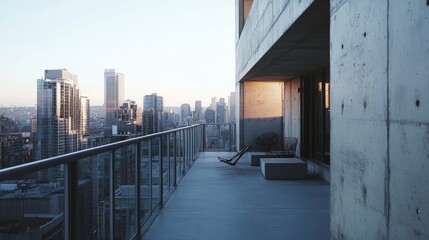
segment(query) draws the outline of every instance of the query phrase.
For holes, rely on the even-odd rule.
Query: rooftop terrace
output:
[[[250,166],[250,156],[248,152],[234,167],[220,162],[215,157],[233,155],[233,153],[223,152],[202,152],[180,183],[174,193],[165,205],[157,218],[146,232],[143,238],[152,240],[159,239],[261,239],[329,239],[329,185],[324,181],[312,175],[306,180],[267,180],[263,178],[259,167]]]

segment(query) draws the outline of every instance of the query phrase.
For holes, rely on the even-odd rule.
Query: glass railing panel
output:
[[[205,137],[204,141],[205,147],[205,151],[235,151],[235,125],[231,124],[204,124]]]
[[[110,205],[109,190],[110,152],[109,152],[82,159],[78,161],[78,173],[78,196],[76,208],[78,209],[77,218],[77,239],[109,239],[109,213]]]
[[[176,180],[179,180],[181,176],[182,168],[182,164],[181,157],[182,159],[181,152],[182,154],[181,145],[182,141],[181,140],[181,132],[179,131],[174,133],[176,134],[175,148],[176,146]]]
[[[154,137],[151,141],[151,175],[151,181],[152,187],[151,185],[152,193],[152,209],[154,209],[159,205],[161,196],[161,178],[160,174],[161,170],[160,168],[161,152],[161,144],[160,137]]]
[[[168,192],[170,187],[169,182],[170,179],[169,174],[169,134],[166,134],[162,135],[162,147],[161,145],[162,151],[161,150],[162,160],[162,191],[163,195],[166,195]]]
[[[114,239],[129,239],[135,235],[137,229],[135,212],[136,206],[136,189],[135,185],[136,149],[134,144],[114,150],[114,229]]]
[[[180,176],[184,176],[183,175],[185,171],[186,161],[186,153],[185,149],[186,145],[185,140],[185,134],[183,130],[181,131],[180,132],[180,162],[181,168]]]
[[[65,216],[64,211],[65,201],[64,188],[65,184],[64,177],[64,165],[45,169],[22,177],[0,182],[0,239],[43,239],[65,239]],[[85,201],[80,196],[78,200]]]
[[[149,140],[145,140],[140,143],[141,148],[140,165],[140,190],[141,188],[140,197],[140,218],[143,223],[150,215],[151,213],[151,199],[150,176],[150,168],[149,164],[150,164],[149,160],[150,158],[149,154],[150,148]]]
[[[169,173],[169,181],[170,187],[172,187],[174,186],[175,178],[175,133],[171,133],[168,141],[169,141],[168,146],[169,144]]]
[[[189,158],[188,153],[189,155],[188,148],[188,132],[184,130],[183,133],[183,148],[184,164],[184,171],[186,172],[187,170]]]

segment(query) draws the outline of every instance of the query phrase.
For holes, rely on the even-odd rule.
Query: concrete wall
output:
[[[366,0],[361,1],[331,0],[331,7],[331,189],[331,234],[333,239],[429,239],[429,106],[429,10],[427,1],[419,0],[413,1],[391,0],[378,1]]]
[[[239,41],[236,46],[236,81],[240,81],[243,77],[272,46],[286,31],[296,20],[315,0],[302,0],[298,1],[284,0],[254,0],[249,15],[242,30]],[[240,14],[240,10],[237,10],[236,14]],[[239,6],[239,2],[236,2],[236,6]]]
[[[300,87],[300,80],[301,79],[298,78],[285,82],[284,93],[285,93],[284,100],[284,137],[294,137],[298,138],[298,142],[296,152],[296,156],[300,156],[301,149],[300,142],[301,144],[300,137],[301,139],[300,132],[301,125],[300,94],[298,90]]]
[[[389,153],[390,163],[389,190],[390,206],[389,234],[392,239],[429,239],[429,2],[423,0],[413,1],[394,0],[389,2],[388,20],[389,24],[389,46],[388,50],[389,58],[389,87],[388,92],[390,111]]]
[[[264,82],[244,81],[243,101],[241,106],[239,107],[243,109],[242,130],[242,146],[251,145],[253,151],[268,151],[281,148],[283,135],[283,111],[284,83],[278,81]],[[270,146],[266,146],[256,143],[256,138],[262,134],[268,132],[273,132],[277,134],[279,138],[277,145]]]

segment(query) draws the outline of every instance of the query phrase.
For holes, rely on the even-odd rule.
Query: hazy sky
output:
[[[143,96],[155,92],[164,97],[165,106],[178,106],[183,103],[190,103],[192,108],[196,99],[203,101],[203,106],[209,105],[210,97],[227,97],[234,90],[235,62],[235,40],[234,27],[235,1],[231,0],[132,0],[121,1],[105,0],[54,1],[40,0],[0,0],[0,106],[35,106],[37,93],[36,86],[37,79],[42,77],[45,69],[67,68],[71,73],[78,75],[81,95],[90,97],[92,105],[102,105],[104,96],[104,68],[116,68],[125,74],[125,97],[135,100],[142,106]]]

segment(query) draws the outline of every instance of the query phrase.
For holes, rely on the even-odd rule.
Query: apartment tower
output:
[[[120,73],[117,69],[105,69],[104,74],[104,80],[105,84],[104,93],[105,119],[104,128],[104,135],[108,136],[112,135],[112,125],[116,125],[118,117],[117,114],[119,108],[125,100],[124,79],[124,74]]]

